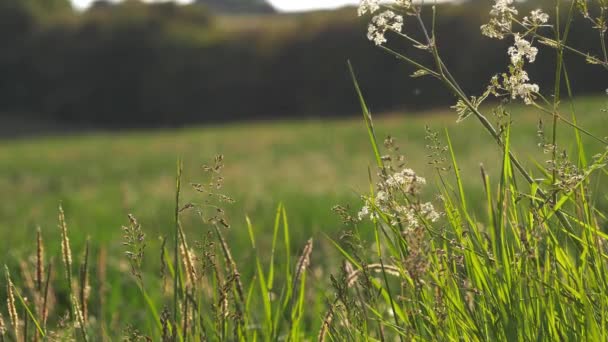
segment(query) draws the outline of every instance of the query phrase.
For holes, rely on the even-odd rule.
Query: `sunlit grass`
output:
[[[38,225],[45,231],[56,228],[56,207],[61,201],[70,215],[69,220],[85,234],[105,242],[116,241],[124,215],[133,211],[152,232],[163,233],[168,222],[173,191],[173,166],[178,155],[185,161],[184,178],[187,182],[196,182],[200,175],[200,166],[219,152],[226,156],[226,191],[238,201],[229,210],[231,220],[242,223],[246,212],[255,222],[270,223],[272,209],[278,201],[283,201],[290,210],[294,225],[308,232],[339,231],[339,222],[329,209],[336,203],[358,203],[359,194],[364,193],[368,185],[367,173],[361,171],[374,164],[367,142],[360,138],[366,133],[359,120],[347,120],[244,124],[152,132],[89,135],[0,142],[0,184],[2,203],[0,207],[0,247],[13,246],[33,233]],[[479,162],[484,163],[489,172],[496,172],[496,148],[483,133],[476,130],[472,120],[456,125],[454,113],[447,112],[391,113],[376,120],[379,138],[391,134],[400,145],[409,165],[422,173],[430,174],[424,137],[426,125],[436,130],[450,129],[464,174],[477,174]],[[525,160],[537,157],[543,152],[536,145],[537,116],[517,106],[514,110],[514,131],[513,144]],[[581,124],[599,133],[608,122],[608,118],[597,109],[603,105],[602,98],[588,98],[577,102]],[[20,250],[1,248],[5,257]],[[465,180],[467,186],[480,187],[476,180]]]
[[[222,191],[236,200],[235,204],[224,206],[231,228],[223,231],[246,286],[263,286],[259,281],[270,281],[269,262],[277,267],[276,281],[287,286],[290,276],[285,267],[292,267],[305,241],[312,237],[315,251],[310,255],[312,267],[310,291],[323,293],[329,285],[328,273],[340,269],[340,253],[330,239],[339,239],[345,226],[331,208],[337,204],[350,205],[353,212],[362,206],[360,196],[369,192],[369,176],[366,169],[374,170],[375,159],[366,139],[366,129],[359,119],[350,120],[304,121],[231,125],[148,132],[103,133],[0,142],[0,185],[2,200],[0,208],[0,247],[2,260],[12,266],[31,253],[38,225],[46,240],[48,255],[58,255],[60,244],[57,217],[59,203],[65,209],[75,266],[82,261],[86,238],[93,242],[89,268],[93,286],[104,290],[91,296],[92,303],[103,308],[102,325],[114,333],[125,327],[120,323],[127,319],[136,326],[150,328],[154,323],[141,307],[148,305],[130,278],[124,275],[129,272],[122,243],[123,227],[129,212],[137,217],[147,236],[148,252],[142,267],[144,276],[152,278],[159,273],[158,252],[161,244],[157,237],[172,237],[174,229],[173,213],[175,209],[175,163],[179,156],[183,161],[181,204],[203,201],[187,184],[205,181],[205,173],[202,167],[220,152],[226,159],[224,170],[225,185]],[[420,113],[389,113],[375,120],[377,136],[381,139],[390,134],[395,138],[406,158],[406,164],[429,179],[428,194],[450,195],[434,177],[435,171],[429,163],[425,126],[429,127],[443,135],[444,129],[449,130],[472,220],[484,220],[487,210],[485,194],[478,164],[483,164],[488,176],[496,180],[502,171],[500,152],[482,132],[475,129],[475,121],[469,120],[456,125],[454,113],[437,111]],[[519,105],[512,108],[512,146],[529,169],[537,168],[532,160],[542,158],[542,150],[537,146],[536,127],[539,117]],[[605,104],[603,98],[585,98],[577,101],[578,122],[600,135],[607,119],[599,109]],[[281,314],[279,310],[295,310],[291,299],[270,303],[255,294],[261,290],[251,287],[245,291],[253,291],[252,304],[266,307],[264,314],[274,323]],[[322,323],[327,298],[316,296],[308,299],[314,314],[307,313],[298,329],[317,329]],[[184,233],[194,241],[201,241],[209,230],[193,213],[183,213]],[[276,208],[280,201],[281,221],[286,212],[289,218],[289,241],[276,242]],[[575,151],[577,147],[572,132],[563,129],[564,148]],[[157,289],[149,292],[149,299],[156,304],[157,315],[161,310],[162,294]],[[583,138],[587,152],[601,151],[601,146]],[[358,232],[370,245],[374,239],[373,229]],[[59,291],[58,294],[65,305],[68,293]],[[596,206],[601,207],[607,198],[600,196]],[[250,261],[259,257],[260,269]],[[275,253],[292,256],[275,259]],[[265,333],[273,334],[273,328],[267,325]],[[21,280],[20,272],[13,272],[13,276]],[[60,269],[59,259],[55,259],[55,268]],[[62,276],[57,269],[54,278]]]

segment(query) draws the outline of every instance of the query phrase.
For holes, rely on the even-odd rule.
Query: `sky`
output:
[[[281,11],[300,11],[316,9],[325,9],[334,8],[346,5],[350,5],[358,3],[358,0],[268,0],[276,8]],[[72,0],[75,7],[80,9],[85,8],[91,4],[94,0]],[[180,3],[186,3],[190,0],[176,0]]]

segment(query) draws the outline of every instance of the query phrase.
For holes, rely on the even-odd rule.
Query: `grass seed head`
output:
[[[2,313],[0,313],[0,336],[2,337],[6,335],[7,331],[7,330]]]
[[[7,285],[7,306],[9,317],[15,336],[16,340],[19,341],[19,318],[18,313],[16,308],[15,297],[14,291],[15,291],[13,283],[10,277],[10,274],[7,266],[5,264],[5,274]]]
[[[297,263],[296,271],[294,279],[294,283],[297,283],[302,274],[303,274],[310,264],[310,258],[313,248],[313,240],[311,237],[307,242],[299,259]]]
[[[68,281],[71,282],[72,257],[69,239],[67,230],[67,226],[65,218],[65,214],[62,206],[60,204],[59,209],[59,227],[61,231],[61,244],[62,256],[64,264],[68,273]]]
[[[42,292],[42,287],[44,271],[44,249],[42,236],[40,226],[37,229],[37,239],[36,262],[36,288],[38,292]]]

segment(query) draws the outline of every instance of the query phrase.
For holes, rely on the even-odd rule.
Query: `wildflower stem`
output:
[[[584,52],[558,41],[553,40],[545,37],[535,32],[529,33],[535,38],[539,40],[541,44],[547,45],[557,49],[561,48],[577,55],[584,58],[588,61],[592,62],[593,64],[597,64],[603,67],[608,70],[608,61],[603,61],[593,56],[589,53]]]
[[[555,163],[557,156],[557,149],[555,148],[557,143],[558,117],[558,112],[560,100],[561,80],[561,74],[563,66],[563,55],[564,49],[563,47],[566,43],[568,37],[575,1],[572,1],[565,27],[563,35],[561,34],[560,19],[560,1],[556,0],[555,11],[556,24],[555,25],[556,39],[559,43],[557,50],[557,60],[555,73],[553,107],[552,134],[552,162]],[[555,186],[557,179],[557,169],[553,168],[552,173],[552,186]],[[553,199],[554,203],[557,199],[557,194],[554,194]]]
[[[565,118],[558,112],[554,112],[543,107],[535,103],[532,105],[542,112],[551,116],[557,117],[557,119],[563,122],[567,125],[586,135],[600,143],[605,144],[603,145],[608,145],[608,141],[597,136],[580,126]]]
[[[445,65],[441,60],[435,41],[435,37],[430,37],[419,12],[415,14],[421,29],[431,49],[436,65],[440,80],[459,98],[460,98],[477,118],[485,129],[494,139],[501,148],[503,144],[501,137],[491,123],[468,98],[465,93],[460,87]],[[509,158],[517,170],[525,179],[528,184],[534,184],[535,182],[531,175],[527,172],[511,150],[508,153]],[[572,227],[562,212],[558,210],[556,214],[561,224],[568,229]],[[537,191],[541,198],[548,200],[547,193],[538,187]]]
[[[399,36],[400,36],[406,39],[412,43],[418,46],[424,46],[424,44],[406,34],[402,32],[394,30],[391,31],[393,32]],[[385,45],[380,45],[383,46]]]
[[[402,60],[426,72],[430,75],[437,78],[440,78],[440,75],[436,72],[429,68],[403,55],[381,44],[380,48],[390,54],[394,56],[398,59]]]
[[[605,27],[601,27],[597,30],[599,31],[601,48],[602,48],[602,52],[604,57],[604,63],[608,63],[608,54],[606,46],[605,37]],[[605,8],[604,6],[600,6],[601,13],[600,17],[604,18],[605,12]],[[602,24],[605,25],[605,24],[606,23]]]
[[[177,328],[178,316],[178,296],[179,288],[178,290],[179,267],[179,231],[180,229],[179,218],[181,182],[182,164],[181,160],[178,160],[177,165],[176,187],[174,221],[175,225],[174,244],[174,284],[173,291],[174,289],[173,308],[173,318],[175,326]]]
[[[557,49],[557,60],[555,73],[553,105],[552,120],[552,155],[551,157],[552,165],[554,165],[557,157],[557,150],[556,146],[557,140],[557,124],[558,120],[557,116],[557,112],[559,104],[560,92],[561,68],[563,61],[563,54],[562,41],[560,37],[560,29],[559,0],[555,0],[555,17],[556,22],[555,26],[556,40],[560,42],[560,44]],[[551,181],[552,186],[555,187],[557,179],[557,169],[553,166]],[[553,202],[556,202],[557,198],[557,194],[553,193]]]

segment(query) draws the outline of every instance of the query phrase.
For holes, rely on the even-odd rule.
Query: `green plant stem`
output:
[[[180,209],[179,205],[180,201],[181,181],[182,168],[183,168],[181,160],[178,160],[177,165],[176,187],[175,200],[174,225],[175,223],[174,240],[174,277],[173,288],[174,292],[173,305],[173,313],[174,327],[177,328],[178,316],[178,294],[179,290],[178,288],[179,266],[179,211]]]
[[[419,12],[416,16],[420,27],[431,49],[432,54],[435,60],[437,70],[443,83],[460,99],[461,99],[474,114],[486,130],[494,139],[498,145],[502,148],[503,144],[499,134],[487,118],[480,112],[476,106],[472,104],[462,89],[458,85],[456,81],[451,75],[440,57],[435,37],[430,37]],[[518,171],[526,180],[530,184],[536,183],[534,180],[515,156],[510,149],[508,153],[509,158]],[[556,216],[565,227],[572,228],[567,219],[559,210]],[[548,196],[544,190],[538,188],[537,190],[540,196],[546,200]],[[436,15],[434,10],[434,16]]]

